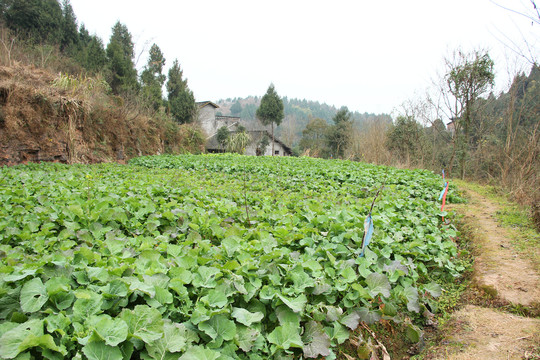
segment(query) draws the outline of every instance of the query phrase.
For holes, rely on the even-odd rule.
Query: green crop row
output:
[[[456,276],[464,269],[455,259],[457,250],[452,238],[457,235],[453,226],[442,223],[438,196],[442,187],[442,179],[427,171],[400,170],[351,162],[298,158],[249,157],[230,155],[137,157],[126,166],[106,164],[92,166],[45,164],[0,168],[0,359],[60,358],[99,359],[244,359],[336,357],[332,349],[345,341],[361,321],[370,324],[383,319],[401,322],[427,308],[434,311],[441,288],[434,280],[447,276]],[[360,257],[363,225],[376,192],[385,184],[372,212],[376,231],[364,257]],[[449,200],[459,201],[451,186]]]

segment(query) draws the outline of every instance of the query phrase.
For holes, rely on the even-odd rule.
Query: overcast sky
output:
[[[424,91],[444,68],[444,58],[459,46],[467,51],[486,47],[496,63],[497,88],[502,89],[508,83],[507,58],[513,66],[515,55],[503,44],[522,43],[525,38],[535,50],[540,49],[540,27],[525,18],[497,6],[489,0],[399,0],[377,1],[343,0],[278,0],[266,1],[240,0],[196,0],[184,1],[162,0],[70,0],[78,20],[108,44],[112,27],[118,20],[127,26],[135,43],[139,69],[145,65],[147,52],[153,42],[164,52],[167,68],[177,57],[197,101],[216,101],[223,98],[245,97],[251,95],[263,96],[270,82],[274,84],[279,95],[322,102],[360,112],[389,113],[405,101]],[[498,4],[520,11],[531,11],[531,0],[495,0]]]

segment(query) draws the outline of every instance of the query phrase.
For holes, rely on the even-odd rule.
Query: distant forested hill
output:
[[[309,121],[315,118],[320,118],[326,121],[330,124],[333,124],[332,119],[339,109],[333,106],[315,101],[311,101],[303,99],[290,99],[283,96],[285,118],[280,126],[276,128],[276,135],[289,145],[293,146],[298,143],[302,136],[302,132]],[[261,97],[254,96],[250,96],[245,98],[230,98],[218,101],[217,103],[220,107],[217,112],[223,115],[239,116],[248,124],[250,123],[257,124],[255,113],[260,103]],[[361,129],[368,121],[376,121],[391,122],[391,118],[389,114],[378,114],[353,112],[352,115],[356,127]]]

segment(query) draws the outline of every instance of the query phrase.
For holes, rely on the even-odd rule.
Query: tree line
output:
[[[134,101],[140,106],[166,113],[180,124],[193,122],[197,110],[193,93],[189,88],[178,59],[174,60],[166,75],[164,71],[166,60],[159,46],[154,43],[150,48],[148,61],[139,75],[135,65],[134,42],[127,26],[118,21],[112,28],[112,34],[106,46],[98,36],[90,34],[83,24],[79,25],[75,14],[69,0],[64,0],[60,3],[56,0],[0,0],[0,21],[3,27],[1,40],[4,48],[8,53],[8,62],[11,62],[10,52],[14,41],[25,45],[28,50],[38,53],[43,65],[55,50],[64,58],[60,71],[75,73],[85,72],[89,74],[102,76],[108,82],[112,94],[119,95]],[[166,98],[162,92],[165,84]]]
[[[444,168],[447,175],[458,178],[485,181],[504,187],[517,200],[535,208],[540,224],[540,212],[537,205],[540,200],[540,110],[540,67],[534,61],[528,71],[516,73],[507,89],[498,94],[493,93],[494,79],[494,62],[487,51],[478,50],[469,52],[458,50],[450,57],[445,60],[445,72],[436,82],[436,86],[423,97],[407,101],[398,109],[393,122],[369,121],[361,127],[351,125],[350,116],[343,108],[333,119],[333,126],[319,118],[312,119],[304,128],[300,148],[303,153],[310,156],[333,157],[397,166],[427,168],[440,173]]]
[[[289,98],[285,96],[282,99],[284,116],[282,122],[275,128],[275,135],[293,149],[296,154],[300,154],[306,148],[299,145],[304,136],[303,131],[310,122],[314,120],[324,127],[331,127],[334,122],[334,117],[341,109],[334,106],[316,101],[311,101],[304,99]],[[230,112],[230,115],[239,117],[247,123],[257,120],[256,112],[261,102],[262,97],[251,96],[246,98],[231,98],[224,100],[220,100],[216,103]],[[375,120],[390,123],[392,120],[390,114],[380,114],[364,113],[348,111],[353,129],[362,128],[367,124]],[[330,152],[323,152],[329,156]],[[319,157],[323,154],[319,151]]]

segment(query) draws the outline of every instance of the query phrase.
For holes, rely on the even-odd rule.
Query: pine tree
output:
[[[165,59],[158,45],[153,44],[149,52],[149,56],[148,63],[143,71],[141,75],[142,92],[144,97],[148,100],[149,104],[157,111],[163,103],[162,87],[167,77],[162,73],[165,63]]]
[[[87,47],[87,59],[86,68],[91,71],[95,72],[99,72],[101,70],[106,66],[107,62],[107,56],[102,40],[94,34],[91,39],[91,40]]]
[[[62,4],[62,10],[63,18],[61,27],[62,33],[62,38],[60,44],[60,49],[63,51],[75,51],[77,46],[79,43],[79,38],[78,27],[75,14],[69,0],[64,0]]]
[[[275,153],[274,148],[275,139],[274,136],[274,123],[278,126],[280,125],[284,117],[284,108],[283,103],[281,99],[276,92],[273,84],[270,85],[265,95],[262,97],[260,105],[256,112],[257,118],[265,125],[271,125],[272,141],[272,157]]]
[[[331,151],[331,155],[337,157],[343,157],[346,148],[350,141],[352,130],[352,125],[351,114],[346,107],[341,108],[333,118],[334,124],[328,130],[327,136],[327,140],[329,147]]]
[[[109,62],[109,66],[111,73],[111,78],[109,83],[112,89],[113,93],[117,94],[128,91],[137,90],[138,85],[137,80],[137,72],[133,63],[134,53],[134,46],[131,35],[128,30],[127,27],[119,22],[118,22],[113,26],[111,38],[107,47],[107,55]]]
[[[0,6],[2,10],[2,16],[8,28],[17,32],[31,41],[38,43],[43,43],[60,44],[62,39],[62,25],[63,19],[62,10],[57,0],[3,0]]]
[[[329,125],[325,120],[318,118],[310,120],[310,121],[302,132],[302,138],[299,144],[300,148],[305,151],[309,149],[312,154],[315,154],[315,156],[326,157],[328,151],[326,138]]]
[[[194,96],[192,92],[187,85],[187,80],[182,79],[183,73],[177,60],[175,60],[172,67],[169,69],[168,76],[168,81],[166,86],[168,94],[168,104],[169,110],[174,120],[182,124],[192,122],[194,118],[196,108]]]
[[[108,62],[106,50],[100,37],[94,35],[90,35],[84,24],[80,27],[78,36],[79,38],[79,44],[77,53],[75,57],[79,64],[87,70],[93,73],[96,73],[104,70]]]
[[[238,101],[237,101],[231,106],[230,110],[232,115],[237,115],[241,113],[242,111],[242,106],[240,102]]]

